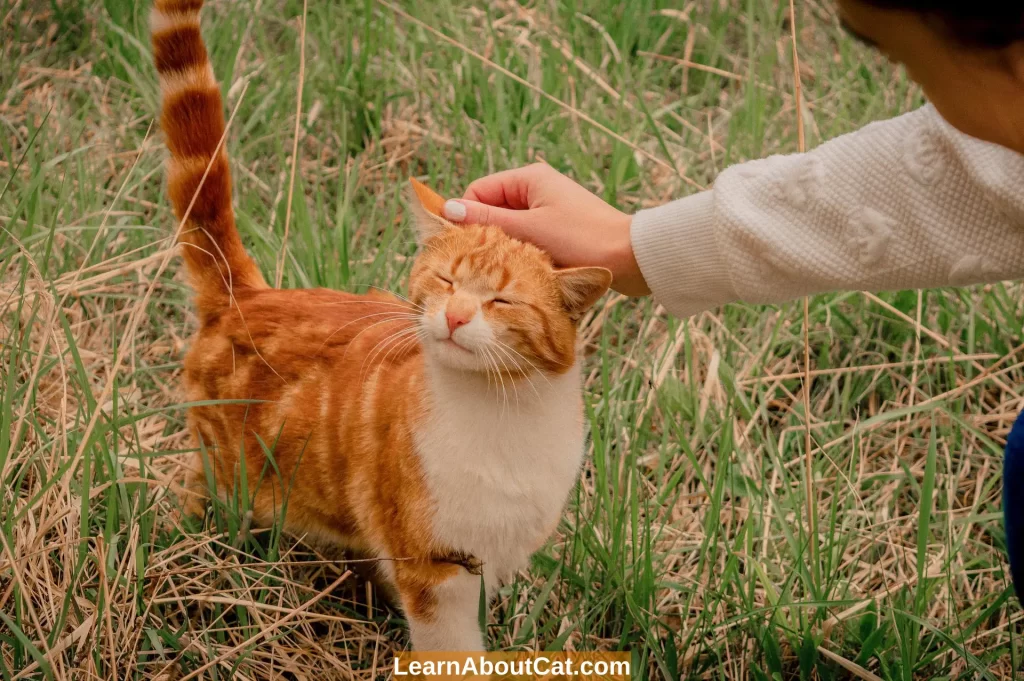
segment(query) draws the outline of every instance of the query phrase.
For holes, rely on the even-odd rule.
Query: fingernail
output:
[[[459,222],[465,220],[467,213],[466,205],[454,200],[447,200],[443,207],[444,216],[449,220]]]

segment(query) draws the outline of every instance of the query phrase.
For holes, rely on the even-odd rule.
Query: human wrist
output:
[[[618,292],[631,296],[644,296],[650,294],[650,289],[645,280],[635,255],[631,235],[631,227],[633,216],[623,213],[618,214],[614,231],[614,238],[609,240],[609,251],[606,257],[608,268],[613,272],[613,280],[612,287]]]

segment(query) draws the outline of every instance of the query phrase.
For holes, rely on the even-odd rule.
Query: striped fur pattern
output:
[[[188,482],[187,510],[201,514],[207,491],[229,497],[245,475],[255,522],[269,525],[282,515],[288,532],[379,558],[379,575],[409,620],[413,647],[422,650],[482,650],[484,642],[477,620],[481,576],[489,593],[523,567],[555,528],[578,473],[584,448],[581,387],[576,351],[576,320],[608,289],[611,273],[599,268],[555,269],[547,255],[486,225],[454,226],[440,218],[441,197],[414,180],[412,202],[420,248],[410,276],[407,298],[386,294],[358,295],[322,289],[281,290],[268,287],[243,246],[234,223],[221,98],[199,33],[199,0],[158,0],[152,12],[153,47],[163,95],[161,122],[170,151],[168,190],[178,219],[186,220],[180,238],[201,325],[184,362],[187,399],[208,403],[190,408],[187,421],[198,448]]]
[[[185,220],[179,239],[189,276],[196,293],[199,312],[221,306],[233,290],[266,288],[266,284],[256,265],[246,252],[236,229],[231,201],[231,175],[223,140],[225,125],[221,95],[200,33],[199,16],[202,0],[157,0],[151,13],[151,28],[154,57],[163,99],[160,122],[171,157],[168,164],[168,191],[176,216]]]

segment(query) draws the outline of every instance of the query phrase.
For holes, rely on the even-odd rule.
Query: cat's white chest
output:
[[[486,572],[503,580],[525,566],[530,556],[555,528],[579,472],[584,442],[579,369],[575,367],[564,375],[550,378],[533,377],[533,388],[525,383],[518,385],[518,400],[509,386],[507,403],[493,385],[461,382],[446,374],[428,379],[432,391],[430,415],[417,436],[417,448],[435,509],[432,525],[434,538],[438,545],[467,552],[484,562]]]

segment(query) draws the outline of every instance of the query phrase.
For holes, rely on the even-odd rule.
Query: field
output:
[[[1012,679],[1022,664],[1022,615],[1007,575],[1000,511],[1001,445],[1022,401],[1021,286],[1010,283],[985,288],[825,295],[776,307],[736,304],[686,320],[671,319],[654,302],[609,295],[585,321],[587,408],[591,441],[585,469],[557,534],[488,612],[491,647],[632,651],[638,679]],[[150,61],[146,3],[0,0],[0,676],[5,679],[386,679],[393,652],[407,645],[402,616],[382,605],[351,562],[247,521],[245,499],[215,507],[202,527],[178,519],[176,488],[188,452],[180,380],[182,355],[196,322],[170,235],[176,224],[165,197],[156,76]],[[204,33],[227,100],[239,229],[268,278],[290,286],[402,289],[414,247],[401,191],[411,174],[453,196],[486,173],[542,159],[628,212],[698,191],[728,164],[799,149],[799,120],[808,146],[917,107],[923,99],[901,71],[845,36],[828,0],[796,0],[794,31],[787,4],[766,0],[487,2],[212,0],[204,12]],[[793,37],[802,96],[795,95]]]

